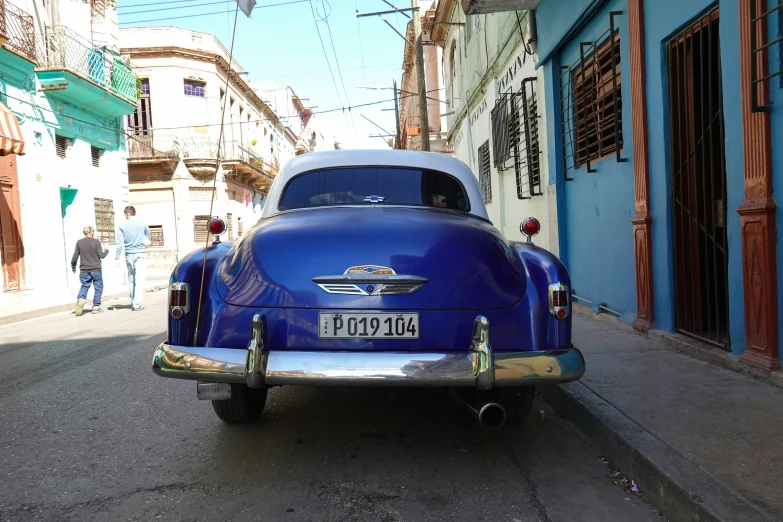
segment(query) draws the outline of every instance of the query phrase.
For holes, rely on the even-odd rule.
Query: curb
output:
[[[6,316],[0,318],[0,326],[10,324],[57,313],[72,310],[74,307],[74,302],[66,304],[43,308]],[[108,301],[128,296],[127,291],[102,296],[102,301]],[[154,292],[168,288],[168,284],[156,285],[145,288],[145,292]]]
[[[767,373],[748,366],[739,361],[739,356],[735,355],[730,352],[681,334],[668,332],[662,330],[654,329],[644,332],[635,329],[631,326],[608,314],[595,314],[592,309],[578,303],[573,303],[572,310],[576,313],[616,327],[628,332],[634,333],[662,343],[668,348],[680,353],[704,362],[748,376],[765,383],[783,389],[783,371],[778,371]]]
[[[717,480],[700,467],[654,436],[580,382],[566,384],[541,386],[536,387],[546,401],[584,433],[611,463],[636,482],[645,495],[672,522],[733,522],[772,521],[773,519]]]

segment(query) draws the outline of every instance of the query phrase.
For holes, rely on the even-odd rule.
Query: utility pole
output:
[[[417,85],[419,100],[420,133],[421,137],[422,151],[430,151],[428,118],[427,107],[427,94],[425,78],[423,50],[422,32],[420,16],[418,6],[418,0],[411,0],[411,6],[413,9],[414,45],[417,79]]]
[[[397,92],[396,83],[396,79],[394,79],[393,84],[394,93],[395,115],[396,130],[395,147],[393,147],[397,149],[401,149],[401,139],[400,128],[399,113]]]

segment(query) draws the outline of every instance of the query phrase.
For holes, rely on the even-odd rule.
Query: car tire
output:
[[[264,408],[267,397],[267,388],[251,388],[243,384],[231,384],[231,398],[227,400],[213,400],[212,404],[215,412],[220,419],[228,423],[246,423],[256,421],[260,416]]]
[[[502,406],[506,412],[506,425],[511,426],[519,423],[526,418],[530,411],[534,395],[535,386],[520,386],[518,387],[496,388],[496,402]]]

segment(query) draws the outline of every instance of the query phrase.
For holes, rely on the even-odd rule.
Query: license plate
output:
[[[352,338],[371,339],[419,339],[419,313],[319,313],[319,338],[348,339]]]

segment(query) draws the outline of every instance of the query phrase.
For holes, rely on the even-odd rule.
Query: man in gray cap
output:
[[[103,247],[100,241],[94,238],[94,230],[92,226],[85,226],[83,230],[84,238],[77,241],[74,253],[71,262],[72,272],[76,272],[76,261],[80,259],[80,277],[81,287],[78,294],[75,312],[76,317],[82,315],[88,291],[91,285],[94,285],[94,292],[92,314],[101,312],[101,298],[103,290],[102,269],[101,259],[105,258],[109,251]]]

